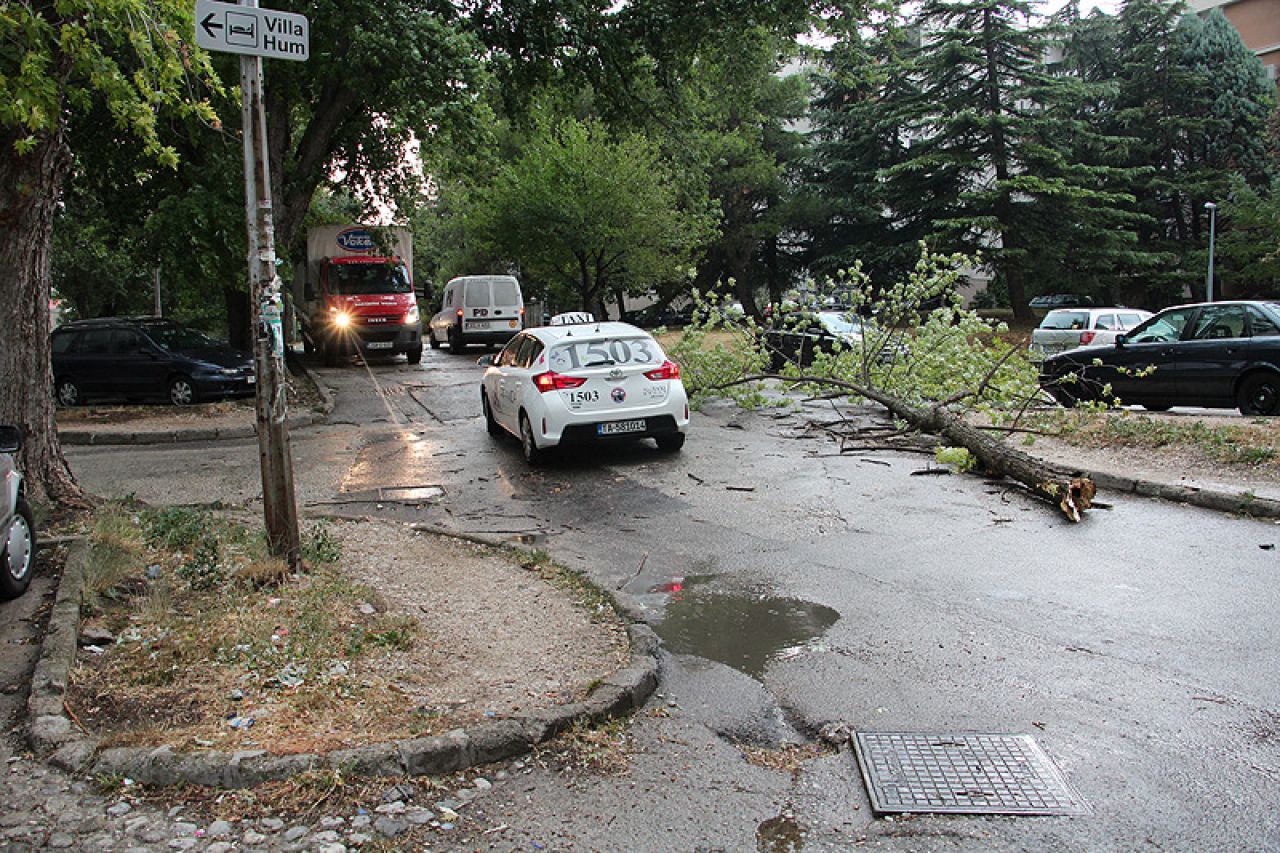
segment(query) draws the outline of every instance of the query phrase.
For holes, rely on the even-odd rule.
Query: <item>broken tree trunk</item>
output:
[[[881,404],[893,415],[918,430],[940,436],[951,444],[966,448],[975,458],[983,470],[991,474],[1007,477],[1028,487],[1033,494],[1058,506],[1068,519],[1079,523],[1082,512],[1090,508],[1096,489],[1091,479],[1041,461],[1011,446],[1004,441],[972,426],[949,410],[944,402],[928,407],[915,406],[881,391],[830,377],[814,376],[783,376],[769,374],[745,378],[739,382],[775,379],[789,382],[819,384],[842,389]]]

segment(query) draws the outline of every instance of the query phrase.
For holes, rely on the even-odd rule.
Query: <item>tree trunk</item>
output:
[[[916,407],[878,390],[827,377],[817,376],[783,377],[770,375],[749,377],[738,382],[748,382],[766,378],[784,379],[791,382],[805,382],[844,389],[884,406],[892,414],[920,431],[940,436],[952,444],[967,448],[986,473],[1010,478],[1028,487],[1035,496],[1053,503],[1073,522],[1080,522],[1083,512],[1091,507],[1096,488],[1092,480],[1038,460],[1014,448],[1004,441],[973,427],[940,404],[925,408]]]
[[[14,152],[15,135],[11,128],[0,129],[0,328],[5,329],[0,350],[0,423],[21,427],[25,437],[20,463],[33,500],[71,507],[85,506],[85,497],[63,457],[54,419],[53,382],[49,345],[50,253],[53,225],[60,187],[72,163],[63,125],[39,137],[36,146],[23,156]]]

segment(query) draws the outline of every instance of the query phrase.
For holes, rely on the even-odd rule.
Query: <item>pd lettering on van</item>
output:
[[[473,308],[472,311],[472,317],[484,317],[488,315],[488,309],[484,308]]]
[[[349,252],[355,253],[372,254],[376,248],[372,235],[366,230],[362,228],[350,228],[342,231],[337,235],[336,240],[340,247]]]

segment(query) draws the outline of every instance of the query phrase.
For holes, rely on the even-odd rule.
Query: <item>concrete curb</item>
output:
[[[126,432],[116,431],[100,431],[70,428],[58,430],[59,442],[65,446],[82,446],[143,445],[254,438],[257,434],[255,423],[250,425],[221,428],[194,428],[159,431]],[[295,360],[296,364],[316,389],[322,399],[321,410],[292,416],[287,419],[288,428],[292,430],[323,423],[332,413],[335,403],[333,392],[319,380],[305,363]]]
[[[627,626],[631,652],[629,664],[596,686],[584,701],[484,723],[438,736],[395,741],[322,753],[276,756],[261,750],[227,752],[176,752],[170,747],[120,747],[101,749],[98,741],[75,726],[65,706],[65,695],[77,645],[85,575],[90,547],[87,541],[72,544],[34,676],[28,704],[30,742],[36,753],[47,756],[50,763],[67,771],[126,777],[149,784],[166,785],[185,783],[232,788],[248,787],[322,768],[369,776],[439,775],[519,755],[582,721],[598,722],[640,708],[657,687],[659,639],[647,625],[635,621]]]
[[[1258,496],[1246,491],[1236,493],[1190,486],[1160,483],[1097,472],[1085,472],[1085,476],[1091,477],[1100,489],[1178,502],[1222,512],[1247,515],[1252,517],[1271,519],[1280,518],[1280,500]]]

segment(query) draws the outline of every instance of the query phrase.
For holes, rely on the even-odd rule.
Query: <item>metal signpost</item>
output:
[[[305,16],[257,8],[256,0],[236,4],[198,0],[195,9],[196,44],[208,50],[240,54],[249,276],[255,337],[254,350],[257,379],[256,416],[267,537],[271,553],[285,558],[292,570],[299,568],[300,543],[287,424],[286,388],[284,381],[281,287],[276,268],[261,59],[265,56],[305,62],[309,54],[309,27]]]

